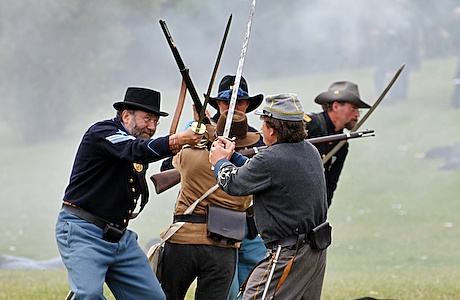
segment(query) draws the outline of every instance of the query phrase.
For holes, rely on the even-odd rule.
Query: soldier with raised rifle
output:
[[[255,264],[265,256],[266,251],[262,239],[258,236],[252,216],[252,209],[249,209],[247,220],[247,234],[241,244],[238,251],[238,262],[236,272],[236,278],[231,290],[229,299],[235,299],[239,287],[244,281]],[[209,97],[209,104],[218,111],[210,118],[211,122],[211,126],[207,125],[208,128],[215,126],[223,112],[229,108],[229,103],[235,79],[235,75],[226,75],[220,80],[217,96],[213,97]],[[247,82],[244,77],[241,77],[240,86],[238,90],[237,102],[234,110],[247,114],[259,107],[263,100],[263,94],[250,95]],[[260,138],[249,144],[245,144],[244,147],[239,147],[239,151],[246,148],[260,147],[264,146],[263,140],[257,129],[247,124],[247,131],[252,134],[257,133]],[[168,158],[162,162],[161,171],[165,171],[173,168],[172,158]]]
[[[241,75],[237,76],[227,75],[223,77],[219,85],[219,89],[217,97],[210,97],[212,86],[217,70],[222,53],[232,16],[230,16],[227,25],[216,62],[210,84],[205,95],[205,103],[201,105],[189,74],[167,27],[165,21],[159,21],[183,78],[183,82],[180,99],[178,105],[182,106],[185,93],[184,84],[189,91],[194,103],[195,123],[199,125],[204,122],[207,128],[210,122],[214,126],[223,112],[230,108],[230,99],[235,92],[236,104],[231,108],[244,113],[251,112],[259,106],[263,100],[263,95],[259,94],[254,96],[249,96],[248,86],[246,81]],[[243,241],[238,261],[237,271],[232,288],[230,299],[236,296],[238,289],[239,283],[243,281],[255,263],[264,257],[266,251],[262,241],[258,235],[250,212],[247,218],[247,233]],[[170,169],[173,169],[172,158],[169,158],[163,161],[161,168],[162,173],[167,174],[179,181],[181,176]],[[205,109],[208,103],[218,111],[212,119]],[[250,147],[264,146],[262,139],[259,134],[259,139],[245,146]],[[250,26],[248,26],[243,45],[244,50],[247,46],[247,40],[249,37],[249,30]],[[258,133],[256,129],[250,126],[246,123],[247,127],[246,130],[252,133]],[[251,15],[254,11],[255,1],[252,2],[250,17],[248,24],[249,25],[252,19]],[[244,55],[241,55],[239,63],[239,70],[242,70],[242,65],[244,61]],[[154,183],[159,181],[154,180],[155,175],[151,177]],[[154,184],[158,193],[157,184]],[[235,86],[237,80],[239,84]]]
[[[305,114],[304,119],[309,138],[339,134],[343,133],[344,129],[352,130],[357,123],[360,116],[360,108],[370,108],[370,106],[360,99],[358,87],[356,84],[348,81],[341,81],[332,83],[327,91],[320,94],[315,98],[315,102],[322,105],[323,111],[320,113],[315,113]],[[347,141],[324,165],[327,189],[327,198],[328,206],[331,205],[332,199],[338,183],[339,177],[343,168],[348,151],[349,145]],[[335,142],[315,144],[323,159],[339,142]]]
[[[197,285],[195,293],[196,299],[227,299],[234,275],[237,258],[237,251],[241,241],[245,236],[245,211],[251,203],[252,197],[248,196],[242,197],[231,196],[216,186],[209,158],[209,154],[206,144],[201,146],[185,147],[173,158],[173,166],[181,173],[181,187],[174,211],[174,223],[160,235],[163,239],[169,236],[165,244],[161,280],[163,289],[167,295],[167,299],[183,299],[192,282],[197,278]],[[248,128],[246,116],[243,112],[235,111],[232,124],[231,137],[235,138],[236,148],[243,148],[254,143],[260,139],[260,133],[248,132]],[[217,135],[222,135],[227,114],[226,110],[220,117],[215,129]],[[229,223],[225,228],[226,232],[215,230],[214,226],[223,226],[220,222]],[[213,132],[213,127],[208,125],[208,131]],[[231,230],[231,226],[236,226],[235,230]],[[235,211],[237,218],[233,218]],[[170,231],[174,230],[171,236]]]

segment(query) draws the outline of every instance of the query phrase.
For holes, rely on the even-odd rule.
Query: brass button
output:
[[[134,182],[133,178],[130,178],[129,181],[129,183],[133,183]]]
[[[142,164],[134,163],[133,164],[135,171],[140,172],[142,172],[143,168],[143,165]]]
[[[132,191],[133,193],[137,191],[136,190],[133,186]]]

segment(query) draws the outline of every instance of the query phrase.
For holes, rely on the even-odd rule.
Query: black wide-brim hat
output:
[[[121,112],[126,109],[142,110],[143,111],[154,114],[164,117],[170,115],[166,112],[162,112],[160,109],[160,92],[153,90],[144,88],[136,87],[128,87],[127,92],[126,90],[124,101],[114,103],[113,106],[116,110]]]
[[[335,82],[329,87],[328,91],[320,94],[315,98],[315,102],[322,105],[324,104],[336,102],[347,102],[355,105],[359,108],[368,108],[372,107],[359,98],[360,96],[358,86],[354,83],[346,81],[338,81],[340,82]]]
[[[225,93],[229,97],[216,96],[218,97],[209,97],[209,105],[210,105],[217,110],[219,110],[216,100],[230,102],[231,91],[232,92],[236,76],[225,75],[219,84],[218,95]],[[245,100],[249,101],[249,105],[246,111],[248,113],[256,109],[261,104],[263,100],[263,94],[258,94],[254,96],[249,96],[248,86],[246,81],[244,77],[241,77],[240,84],[240,88],[248,95],[238,96],[236,100]],[[229,91],[228,94],[224,92]]]

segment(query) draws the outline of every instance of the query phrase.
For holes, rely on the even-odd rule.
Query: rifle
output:
[[[185,65],[182,59],[174,41],[164,20],[160,20],[159,22],[168,43],[170,47],[177,64],[180,72],[188,90],[191,97],[195,106],[195,109],[199,112],[201,111],[203,106],[193,83],[189,74],[189,69]],[[210,124],[210,120],[205,116],[203,120],[203,124]]]
[[[354,132],[358,130],[361,125],[362,125],[377,107],[386,95],[393,85],[403,70],[405,66],[405,64],[403,64],[398,70],[374,104],[364,116],[351,130],[351,132]],[[341,141],[331,150],[323,157],[322,162],[323,160],[323,165],[327,163],[329,159],[331,159],[334,154],[338,152],[345,143],[345,141]]]
[[[153,174],[150,178],[155,186],[155,190],[157,194],[160,194],[165,191],[180,183],[181,177],[180,173],[178,170],[174,169],[170,169],[156,174]]]
[[[366,130],[362,131],[358,131],[332,135],[318,137],[306,139],[308,141],[313,144],[328,143],[330,142],[343,141],[350,139],[363,137],[374,136],[374,130]],[[251,157],[267,147],[268,146],[259,146],[261,147],[256,147],[244,149],[237,151],[244,156]]]
[[[218,69],[223,52],[226,41],[230,27],[232,19],[232,15],[230,15],[227,24],[221,44],[216,60],[210,82],[208,86],[207,94],[206,92],[205,96],[205,100],[200,112],[199,115],[198,121],[192,123],[191,127],[193,132],[200,134],[206,132],[206,127],[204,124],[206,109],[209,102],[211,92],[215,78],[217,74]],[[209,136],[205,139],[209,140]]]
[[[155,174],[153,174],[150,178],[154,184],[156,193],[159,194],[163,192],[180,183],[181,175],[180,177],[180,172],[175,169],[172,169]],[[374,130],[365,130],[361,131],[349,132],[346,133],[331,135],[307,139],[306,140],[313,144],[326,143],[346,140],[356,138],[374,136]],[[268,146],[262,146],[260,147],[255,147],[247,149],[242,149],[238,151],[241,154],[248,157],[252,157],[253,156],[267,147]]]

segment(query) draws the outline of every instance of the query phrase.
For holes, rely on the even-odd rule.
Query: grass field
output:
[[[354,299],[367,296],[378,298],[407,299],[460,299],[460,220],[457,213],[460,209],[459,192],[460,170],[440,170],[445,161],[420,159],[421,154],[434,147],[450,145],[460,141],[458,131],[460,111],[449,108],[452,86],[452,77],[456,62],[455,57],[425,61],[419,70],[411,71],[409,98],[403,102],[387,105],[383,102],[361,129],[375,129],[376,137],[350,141],[350,152],[328,217],[333,227],[333,243],[329,250],[327,270],[322,299]],[[82,133],[95,118],[73,125],[68,137],[56,143],[29,147],[12,146],[0,148],[0,162],[2,167],[0,197],[1,205],[0,254],[24,256],[36,259],[48,259],[58,255],[54,239],[54,224],[64,189],[67,183],[74,154]],[[262,81],[251,83],[251,91],[262,91],[266,94],[291,91],[298,93],[306,111],[318,111],[319,107],[311,100],[333,81],[344,79],[358,82],[363,99],[372,104],[380,92],[373,89],[373,69],[358,69],[339,72]],[[0,275],[0,299],[63,299],[69,290],[65,271],[11,271],[1,270]],[[132,222],[130,228],[139,233],[141,246],[145,244],[169,225],[177,187],[159,196],[155,195],[152,185],[151,201],[140,217]],[[251,114],[250,123],[257,128],[259,121]],[[157,173],[159,166],[153,163],[148,173]],[[106,117],[112,117],[109,106]]]

